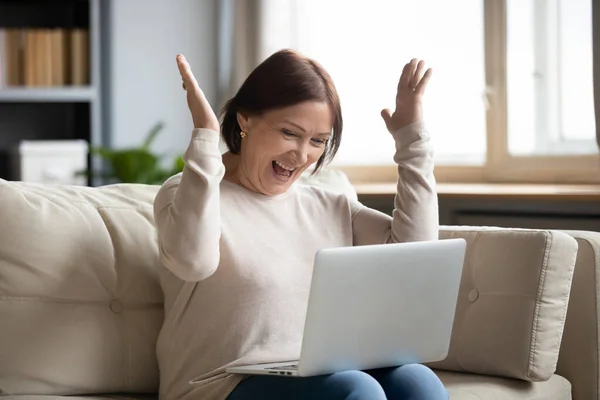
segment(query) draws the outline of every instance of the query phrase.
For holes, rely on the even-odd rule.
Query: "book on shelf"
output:
[[[0,33],[0,87],[54,87],[86,85],[90,83],[90,61],[89,31],[85,29],[74,29],[52,28],[48,29],[32,28],[1,28]]]

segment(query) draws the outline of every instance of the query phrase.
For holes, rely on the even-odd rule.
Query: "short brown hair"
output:
[[[241,147],[240,127],[237,120],[237,113],[242,112],[251,115],[257,115],[270,110],[294,105],[307,101],[327,102],[334,114],[332,137],[328,140],[324,154],[317,161],[314,173],[318,172],[324,164],[332,160],[339,148],[343,125],[339,96],[330,75],[319,63],[295,51],[288,49],[283,49],[271,55],[253,70],[241,86],[235,96],[226,103],[221,112],[222,119],[221,130],[225,142],[230,151],[235,154],[239,154]]]

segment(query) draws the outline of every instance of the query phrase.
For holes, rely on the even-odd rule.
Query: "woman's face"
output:
[[[284,193],[299,176],[322,156],[326,148],[326,144],[331,135],[333,124],[333,115],[328,104],[320,102],[305,102],[292,106],[274,110],[255,116],[245,116],[238,113],[238,123],[247,136],[242,141],[239,163],[234,174],[242,185],[253,191],[267,195],[275,195]]]

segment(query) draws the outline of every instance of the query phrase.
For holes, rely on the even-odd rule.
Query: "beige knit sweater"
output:
[[[219,132],[196,128],[184,156],[185,167],[182,173],[172,177],[163,184],[155,200],[155,213],[160,245],[160,258],[165,268],[161,271],[161,282],[165,297],[165,321],[158,340],[157,351],[161,377],[160,400],[224,400],[243,377],[225,373],[225,368],[236,365],[293,360],[299,356],[314,256],[319,248],[438,239],[438,211],[430,140],[423,123],[415,123],[395,133],[396,152],[394,157],[399,175],[393,218],[355,202],[342,195],[296,183],[286,193],[270,197],[255,193],[223,179],[224,169],[219,148]]]

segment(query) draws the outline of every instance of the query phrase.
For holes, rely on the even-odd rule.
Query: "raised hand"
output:
[[[422,60],[412,59],[409,63],[404,66],[397,88],[397,93],[395,101],[395,110],[386,109],[382,110],[381,114],[390,133],[394,133],[400,129],[412,123],[421,121],[423,117],[422,104],[422,100],[426,86],[432,74],[431,67],[425,71],[425,62]]]
[[[192,117],[194,128],[203,128],[220,131],[220,126],[217,118],[192,72],[189,63],[183,55],[179,54],[176,58],[178,67],[182,80],[182,85],[187,93],[187,101]]]

